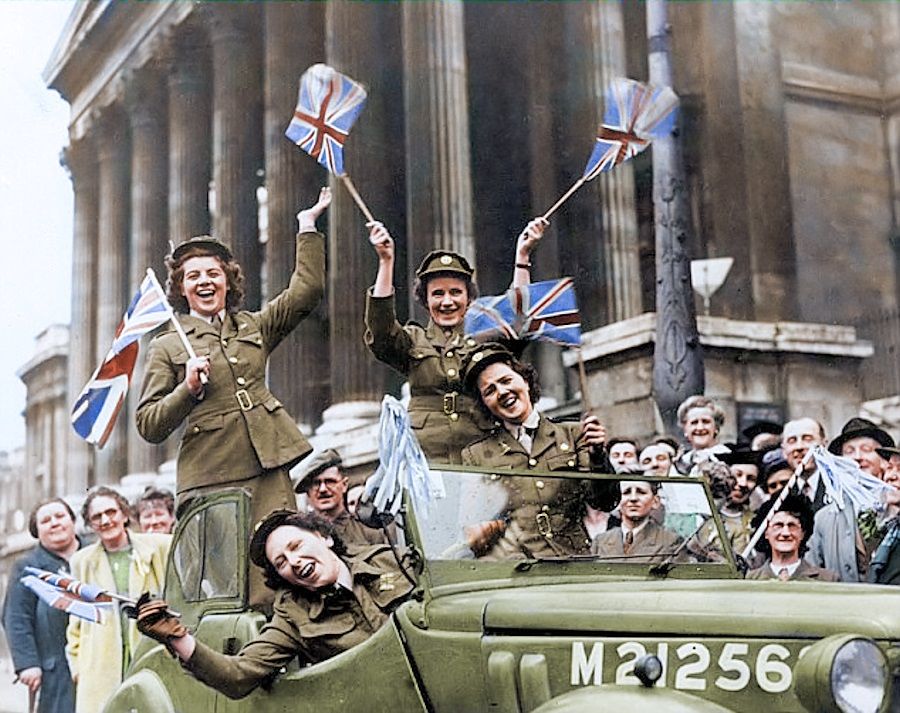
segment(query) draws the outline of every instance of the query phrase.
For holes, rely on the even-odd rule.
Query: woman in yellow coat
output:
[[[129,505],[123,496],[111,488],[101,487],[92,491],[86,499],[82,511],[82,518],[98,536],[97,542],[76,552],[71,559],[71,571],[74,578],[135,599],[144,591],[163,592],[165,569],[172,535],[131,533],[129,529]],[[114,612],[101,623],[92,623],[73,616],[68,620],[66,653],[72,675],[76,685],[76,712],[81,713],[99,713],[122,679],[140,635],[133,621]]]

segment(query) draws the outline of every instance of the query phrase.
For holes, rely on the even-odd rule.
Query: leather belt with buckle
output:
[[[456,412],[457,403],[457,392],[444,393],[442,405],[443,407],[443,413],[448,416]]]
[[[246,389],[241,389],[237,391],[236,390],[235,395],[242,411],[248,411],[253,408],[253,404],[251,399]]]

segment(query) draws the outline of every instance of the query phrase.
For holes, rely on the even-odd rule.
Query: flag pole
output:
[[[561,197],[557,201],[542,217],[543,220],[547,221],[554,212],[585,183],[585,179],[583,177],[578,179],[568,191]]]
[[[813,448],[810,449],[795,469],[791,477],[779,494],[772,506],[767,513],[765,517],[751,537],[747,545],[741,553],[741,557],[746,560],[752,552],[756,544],[762,536],[771,520],[778,511],[781,505],[805,467],[813,457]]]
[[[354,201],[366,218],[368,223],[375,222],[374,217],[357,191],[348,174],[341,174],[339,177],[343,182]]]
[[[578,370],[581,393],[582,408],[585,413],[593,413],[593,408],[587,386],[587,378],[582,349],[579,345],[576,349],[578,365]]]
[[[163,297],[162,302],[167,313],[190,358],[194,359],[197,356],[172,308],[167,299],[165,293],[152,268],[148,268],[147,273],[155,287]],[[202,384],[206,385],[208,381],[206,373],[200,373],[199,378]]]

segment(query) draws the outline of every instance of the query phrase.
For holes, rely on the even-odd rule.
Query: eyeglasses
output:
[[[111,508],[101,512],[96,512],[89,516],[89,522],[93,524],[99,524],[104,516],[111,520],[115,518],[121,511],[117,508]]]
[[[342,478],[332,477],[314,480],[309,486],[309,490],[316,490],[323,486],[330,490],[334,489],[342,482]]]

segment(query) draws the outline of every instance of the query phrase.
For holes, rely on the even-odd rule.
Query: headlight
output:
[[[795,668],[796,680],[795,689],[803,705],[810,711],[832,711],[836,713],[880,713],[886,700],[889,680],[887,661],[883,653],[872,640],[851,635],[837,635],[819,641],[805,652]]]

